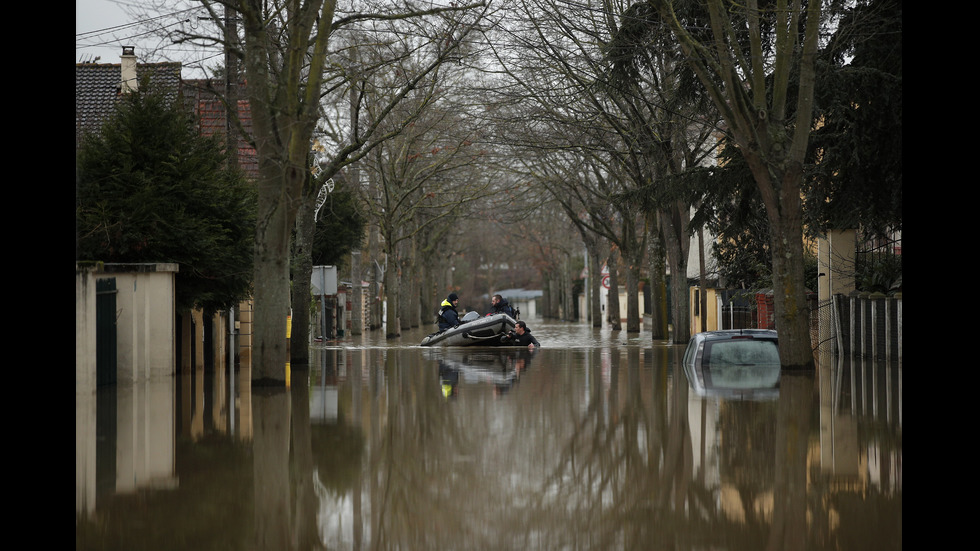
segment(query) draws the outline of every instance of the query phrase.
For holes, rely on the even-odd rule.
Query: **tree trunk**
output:
[[[407,278],[406,309],[407,327],[404,329],[418,328],[421,319],[420,300],[421,286],[419,265],[418,250],[415,240],[413,239],[407,241],[407,247],[409,251]]]
[[[290,248],[291,236],[296,217],[296,201],[289,201],[288,197],[299,198],[306,171],[301,167],[288,167],[283,172],[274,167],[270,170],[267,162],[259,181],[259,209],[256,226],[254,282],[254,343],[252,376],[253,386],[285,386],[285,368],[288,358],[286,332],[287,317],[290,312],[289,278],[290,274]]]
[[[384,286],[386,290],[385,297],[387,305],[386,324],[386,338],[396,338],[400,336],[401,321],[400,320],[401,291],[400,287],[401,283],[401,274],[400,261],[393,252],[388,252],[389,263],[388,268],[385,272],[384,278],[385,282]]]
[[[672,343],[681,344],[688,342],[691,336],[690,319],[690,301],[687,280],[688,255],[690,247],[690,241],[685,231],[689,217],[687,207],[677,204],[669,211],[661,211],[658,215],[662,232],[664,236],[666,254],[671,276],[671,309],[673,333]]]
[[[651,323],[650,331],[652,340],[665,340],[669,338],[669,321],[667,295],[666,265],[664,254],[663,238],[656,221],[647,225],[651,233],[648,239],[648,250],[650,271]],[[650,214],[655,220],[658,215]]]
[[[441,300],[437,298],[438,290],[443,288],[442,284],[444,271],[439,266],[438,262],[432,258],[436,255],[430,250],[425,255],[419,267],[421,281],[419,302],[420,316],[420,323],[421,327],[433,330],[433,323],[435,318],[436,306]]]
[[[270,221],[281,227],[257,230],[254,279],[253,367],[252,371],[253,385],[259,383],[275,386],[285,386],[285,365],[287,358],[286,323],[290,301],[288,289],[289,268],[288,263],[289,231],[282,228],[281,214]]]
[[[362,280],[361,257],[361,252],[359,249],[351,252],[351,282],[352,286],[351,291],[351,335],[361,335],[363,324],[362,314],[363,310],[363,290],[361,284]]]
[[[607,303],[608,308],[607,312],[607,316],[613,330],[622,330],[619,297],[618,281],[619,251],[615,247],[609,257],[608,265],[609,267],[609,285]]]
[[[540,306],[540,314],[543,318],[548,319],[552,317],[551,312],[551,287],[550,272],[545,272],[540,275],[542,275],[542,298]]]
[[[550,302],[551,306],[550,311],[552,319],[562,320],[563,310],[562,298],[563,294],[562,283],[562,276],[560,266],[553,266],[549,274],[549,278]]]
[[[810,333],[810,318],[804,283],[804,257],[801,210],[797,208],[795,212],[791,209],[784,209],[780,216],[770,216],[771,234],[771,244],[773,270],[772,275],[776,328],[779,333],[779,346],[781,363],[784,368],[796,368],[811,369],[815,367],[815,363]]]
[[[368,247],[369,253],[368,260],[369,264],[368,291],[365,299],[368,305],[369,313],[369,317],[368,326],[369,330],[376,330],[381,329],[383,325],[381,305],[381,298],[383,295],[379,287],[383,282],[383,276],[380,272],[380,262],[381,256],[380,251],[377,226],[373,224],[369,227],[368,238]]]
[[[315,226],[314,213],[311,203],[315,198],[315,193],[304,193],[304,200],[296,215],[296,228],[292,251],[293,259],[293,267],[291,293],[291,304],[295,305],[291,313],[290,366],[295,369],[304,369],[309,367],[310,306],[312,297],[311,288],[312,266],[312,249]]]
[[[626,259],[628,265],[626,270],[627,318],[627,333],[636,333],[640,332],[641,324],[639,308],[639,288],[640,270],[642,259],[642,249],[638,250],[631,249],[627,251],[628,256]]]
[[[590,262],[589,284],[590,286],[590,303],[589,310],[592,327],[597,328],[602,328],[601,297],[602,287],[601,258],[594,244],[589,250]]]
[[[573,292],[573,277],[571,263],[571,257],[567,255],[565,260],[566,268],[563,272],[564,303],[566,304],[565,321],[574,321],[576,317],[575,314],[575,302]]]
[[[815,364],[810,333],[810,318],[804,283],[804,261],[802,203],[799,192],[801,188],[802,166],[797,163],[785,162],[782,169],[764,161],[758,155],[746,153],[746,159],[762,194],[770,227],[770,243],[772,262],[772,275],[776,329],[779,333],[779,347],[781,364],[785,368],[813,369]]]
[[[413,284],[414,274],[414,246],[411,239],[405,239],[400,243],[399,248],[400,252],[399,271],[399,305],[400,327],[400,331],[406,331],[412,328],[414,321],[418,316],[417,312],[413,312],[412,307],[414,303],[413,296],[416,291]]]
[[[412,284],[411,269],[408,268],[400,270],[399,299],[399,311],[400,327],[401,331],[407,331],[411,329],[414,315],[411,308],[412,301],[412,297],[414,290]],[[408,260],[404,263],[408,266]]]

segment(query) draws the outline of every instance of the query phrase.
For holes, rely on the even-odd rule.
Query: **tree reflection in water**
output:
[[[679,363],[684,348],[637,339],[617,342],[606,334],[560,341],[570,326],[537,324],[534,332],[545,346],[533,353],[504,350],[426,350],[413,345],[387,343],[313,349],[310,369],[293,371],[289,390],[251,389],[244,369],[234,384],[186,384],[183,378],[159,391],[125,391],[158,404],[171,403],[177,431],[171,486],[155,488],[150,481],[134,493],[99,482],[116,478],[130,462],[125,450],[136,449],[118,427],[129,413],[94,415],[90,400],[78,400],[77,426],[82,441],[97,433],[106,441],[76,454],[79,473],[91,468],[83,459],[96,455],[100,474],[77,477],[77,485],[104,487],[92,506],[79,507],[76,523],[76,549],[397,549],[656,549],[673,548],[778,549],[901,548],[901,367],[836,365],[815,375],[783,372],[777,396],[757,401],[700,396],[691,390]],[[97,420],[116,424],[115,432],[87,428]]]

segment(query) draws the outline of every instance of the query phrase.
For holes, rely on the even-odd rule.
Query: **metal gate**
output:
[[[116,292],[116,278],[97,279],[96,286],[96,380],[97,387],[116,383],[117,360]]]

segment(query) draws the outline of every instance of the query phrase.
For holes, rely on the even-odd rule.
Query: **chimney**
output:
[[[138,86],[137,73],[136,69],[137,65],[134,46],[123,46],[123,53],[120,58],[121,62],[121,82],[120,93],[126,93],[137,90]]]

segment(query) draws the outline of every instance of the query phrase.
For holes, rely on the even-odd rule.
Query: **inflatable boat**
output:
[[[441,332],[431,334],[422,339],[421,346],[500,346],[500,336],[515,328],[517,322],[507,314],[496,314],[482,317],[476,312],[471,312],[463,316],[459,325]]]

